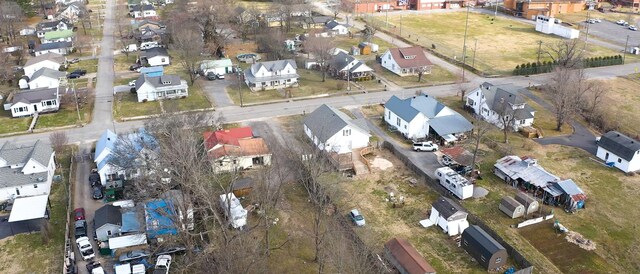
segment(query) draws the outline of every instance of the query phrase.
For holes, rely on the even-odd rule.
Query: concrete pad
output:
[[[475,186],[474,189],[473,194],[473,198],[482,198],[486,196],[489,192],[487,189],[481,187]]]

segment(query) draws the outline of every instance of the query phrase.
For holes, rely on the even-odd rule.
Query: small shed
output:
[[[239,179],[233,183],[232,189],[233,193],[236,197],[243,197],[248,195],[251,191],[253,187],[253,178],[249,177],[245,177]]]
[[[355,46],[352,46],[351,49],[350,54],[354,56],[360,55],[361,54],[360,50],[361,49]]]
[[[531,214],[539,210],[539,203],[536,199],[529,195],[523,192],[518,192],[516,196],[515,195],[515,200],[517,201],[524,206],[525,210],[525,215]]]
[[[461,244],[462,248],[474,258],[485,269],[489,271],[494,271],[505,265],[508,257],[508,255],[505,248],[493,238],[484,231],[483,229],[476,225],[472,225],[465,230],[462,235]]]
[[[565,206],[565,208],[570,210],[581,209],[584,207],[587,197],[584,193],[577,185],[573,180],[569,179],[553,183],[548,186],[549,191],[557,194],[552,196],[556,205],[561,205]]]
[[[524,206],[517,201],[513,198],[508,196],[504,196],[499,205],[499,209],[504,213],[513,219],[521,217],[524,215],[525,210]]]
[[[372,53],[372,49],[370,45],[369,44],[365,42],[361,42],[358,46],[362,55],[368,55]]]
[[[385,257],[388,259],[401,274],[436,274],[435,270],[420,254],[406,239],[394,238],[385,243],[384,248]]]
[[[450,199],[445,197],[441,197],[433,203],[429,219],[432,223],[436,224],[442,228],[444,232],[451,236],[457,235],[463,232],[469,225],[467,218],[468,214],[460,206]]]

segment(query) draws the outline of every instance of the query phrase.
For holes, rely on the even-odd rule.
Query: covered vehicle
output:
[[[119,261],[122,262],[126,262],[141,259],[148,257],[149,257],[149,254],[142,250],[133,250],[123,254],[119,257]]]

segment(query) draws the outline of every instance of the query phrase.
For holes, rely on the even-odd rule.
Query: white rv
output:
[[[441,185],[451,192],[457,197],[462,200],[469,198],[473,196],[473,184],[450,168],[448,167],[443,167],[436,169],[435,174]]]
[[[236,229],[241,229],[246,226],[247,220],[247,215],[248,211],[243,208],[238,198],[232,193],[220,195],[220,203],[228,219],[231,226]]]

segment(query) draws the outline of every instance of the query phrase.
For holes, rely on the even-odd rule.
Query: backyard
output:
[[[488,74],[510,74],[516,66],[525,63],[537,61],[539,45],[538,41],[542,41],[540,62],[548,60],[545,53],[547,48],[563,40],[560,38],[536,32],[534,26],[516,21],[502,18],[492,22],[492,16],[476,13],[469,13],[469,21],[466,41],[467,45],[467,64],[472,64],[478,69]],[[434,48],[438,52],[448,57],[462,61],[462,54],[464,38],[466,13],[460,12],[442,14],[412,15],[389,15],[390,27],[386,30],[392,33],[399,34],[415,43],[427,48]],[[609,56],[618,54],[618,52],[590,44],[587,51],[589,56]],[[378,21],[379,25],[385,25]]]

